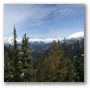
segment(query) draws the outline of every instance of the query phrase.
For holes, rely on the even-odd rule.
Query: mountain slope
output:
[[[82,50],[82,55],[84,52],[84,33],[80,32],[76,33],[75,33],[71,35],[65,39],[60,37],[54,38],[39,39],[38,38],[34,39],[30,39],[29,42],[30,42],[29,45],[31,47],[32,57],[35,59],[37,59],[38,56],[42,54],[43,54],[47,55],[50,44],[51,46],[54,40],[58,41],[58,38],[60,40],[62,48],[65,52],[65,55],[67,55],[67,50],[69,47],[71,54],[71,58],[76,55],[75,53],[77,42],[77,40],[79,40],[80,46]],[[4,40],[4,45],[8,47],[8,48],[12,50],[13,42],[13,38],[11,37],[6,37]],[[17,40],[18,41],[18,45],[20,48],[21,44],[21,40]]]
[[[78,33],[74,33],[67,37],[67,39],[77,38],[84,37],[84,33],[82,32],[76,32]]]

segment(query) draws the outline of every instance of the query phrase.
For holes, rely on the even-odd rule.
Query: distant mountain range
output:
[[[80,46],[82,50],[82,54],[84,54],[84,33],[82,32],[78,32],[76,33],[75,33],[71,35],[66,38],[56,37],[58,38],[53,38],[39,39],[37,38],[33,39],[29,39],[30,44],[29,42],[29,44],[32,49],[31,48],[32,56],[34,59],[40,58],[38,57],[42,54],[43,54],[47,55],[49,47],[53,42],[55,40],[56,41],[60,40],[62,48],[65,52],[64,51],[65,56],[67,54],[67,50],[69,47],[71,54],[71,59],[76,55],[75,51],[76,53],[77,40],[79,40]],[[4,39],[4,45],[8,47],[9,47],[10,50],[12,50],[13,42],[13,37],[7,37],[5,38]],[[18,45],[20,48],[21,44],[21,39],[17,40],[18,41]]]
[[[65,39],[69,40],[72,39],[83,38],[84,37],[84,33],[82,32],[79,32],[72,34],[66,38],[57,37],[55,38],[51,38],[41,39],[37,38],[33,39],[29,39],[29,42],[33,43],[34,42],[38,42],[41,43],[39,42],[50,43],[54,41],[55,40],[56,41],[60,40],[58,41],[63,41]],[[13,42],[13,37],[5,37],[4,40],[4,44],[11,44],[12,46]],[[18,43],[22,43],[21,42],[22,39],[18,39],[18,41],[17,39]]]

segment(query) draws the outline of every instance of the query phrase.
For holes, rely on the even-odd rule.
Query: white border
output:
[[[90,6],[89,2],[90,4],[89,0],[50,0],[52,1],[48,0],[0,0],[0,88],[33,88],[31,87],[36,88],[48,88],[46,87],[52,88],[56,88],[54,87],[61,88],[59,87],[64,88],[89,88],[90,84],[90,59],[89,57],[90,53],[89,55],[90,51],[90,38],[89,40],[90,34]],[[83,83],[62,83],[64,82],[60,83],[4,83],[4,52],[3,47],[4,43],[3,38],[4,40],[4,24],[3,26],[4,22],[4,4],[42,4],[42,3],[46,4],[49,3],[66,4],[85,4],[85,49],[84,47],[85,51],[85,59],[84,57],[85,63],[85,82]]]

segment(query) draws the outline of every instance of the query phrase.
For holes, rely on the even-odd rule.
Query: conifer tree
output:
[[[16,38],[17,40],[17,35],[15,26],[14,25],[14,29],[13,36],[14,34],[13,47],[13,54],[12,67],[12,74],[13,78],[12,76],[13,79],[11,79],[15,82],[20,82],[21,81],[20,78],[21,80],[20,75],[21,71],[20,70],[20,62],[19,64],[20,59],[19,54],[19,50],[17,42]]]
[[[33,65],[33,61],[31,57],[31,50],[29,46],[29,38],[25,36],[27,35],[25,33],[22,39],[21,52],[21,63],[22,75],[21,75],[23,83],[24,82],[30,82],[31,80],[31,82],[35,80],[34,77],[34,72]]]
[[[63,77],[64,77],[63,81],[66,82],[73,82],[74,80],[73,76],[74,72],[73,73],[74,69],[73,64],[70,59],[71,58],[66,57],[68,58],[64,58],[64,59],[63,63],[64,62],[63,66],[64,70],[64,74]]]
[[[60,66],[60,62],[61,64],[63,60],[62,57],[63,52],[61,48],[60,41],[56,42],[55,40],[53,44],[53,45],[50,46],[49,50],[49,54],[47,58],[45,60],[46,66],[45,70],[46,69],[47,76],[46,76],[48,80],[49,81],[60,81],[62,77],[63,77],[62,74],[61,70],[62,68],[62,63]],[[59,79],[60,79],[60,80],[59,80]]]
[[[65,65],[63,65],[67,68],[66,69],[67,72],[65,76],[65,81],[68,82],[74,81],[73,74],[75,73],[73,72],[74,70],[73,62],[71,61],[70,54],[70,45],[68,45],[66,53],[67,53],[66,58],[65,56],[64,61]]]
[[[79,39],[77,42],[76,54],[77,53],[76,57],[74,61],[74,80],[77,82],[83,82],[84,80],[84,58],[82,56],[81,47],[80,49]]]
[[[53,44],[53,45],[50,46],[49,51],[48,57],[45,58],[43,64],[44,69],[43,74],[44,81],[55,82],[64,82],[73,81],[72,78],[73,65],[72,64],[70,60],[70,56],[69,58],[70,55],[67,55],[69,56],[65,58],[64,56],[63,58],[63,51],[59,40],[57,43],[55,40]],[[69,52],[68,54],[70,54]]]
[[[9,50],[5,45],[4,48],[4,81],[7,82],[11,81],[11,74],[10,67],[10,63]]]
[[[37,82],[43,82],[44,80],[43,76],[44,77],[45,76],[43,71],[44,71],[43,67],[43,63],[45,58],[44,55],[40,55],[39,60],[40,58],[39,62],[40,61],[36,68],[36,76]]]

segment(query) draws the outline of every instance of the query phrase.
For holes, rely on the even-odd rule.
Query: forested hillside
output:
[[[13,37],[13,45],[8,47],[9,46],[4,45],[4,81],[7,82],[84,82],[84,39],[81,39],[81,41],[77,39],[78,40],[71,39],[73,40],[64,40],[64,41],[62,44],[59,40],[45,45],[39,46],[38,47],[34,45],[35,44],[29,42],[29,36],[28,38],[26,34],[23,35],[21,44],[18,43],[17,38],[17,33],[15,28],[14,26]]]

